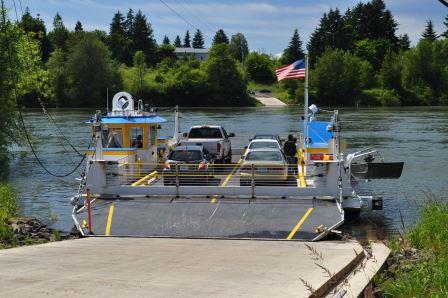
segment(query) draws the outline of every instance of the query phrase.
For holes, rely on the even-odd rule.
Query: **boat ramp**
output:
[[[10,297],[198,297],[356,297],[369,289],[370,280],[383,264],[389,254],[389,250],[383,245],[373,243],[367,251],[355,241],[323,241],[310,243],[293,241],[237,240],[196,239],[104,237],[89,237],[82,239],[71,240],[5,250],[0,251],[0,288],[3,296]]]

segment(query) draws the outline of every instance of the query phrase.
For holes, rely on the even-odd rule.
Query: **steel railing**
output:
[[[300,186],[301,166],[297,164],[287,166],[283,165],[261,164],[244,164],[239,163],[233,164],[175,163],[177,164],[157,163],[143,163],[138,161],[125,163],[117,162],[109,162],[106,168],[106,179],[107,185],[158,186],[173,186],[180,187],[185,185],[192,186],[219,186],[223,187],[230,186],[264,186],[268,185],[296,187]]]

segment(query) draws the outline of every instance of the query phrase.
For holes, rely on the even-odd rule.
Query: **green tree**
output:
[[[53,29],[48,35],[50,41],[53,48],[60,48],[65,50],[66,46],[66,42],[68,38],[69,33],[63,22],[62,17],[57,13],[54,18],[53,23]]]
[[[45,98],[51,97],[48,81],[48,73],[43,67],[41,57],[39,42],[33,38],[33,33],[26,33],[21,26],[10,22],[6,16],[5,22],[0,21],[0,56],[0,125],[3,127],[0,131],[0,179],[6,177],[8,173],[8,151],[11,144],[21,144],[23,139],[18,128],[17,117],[17,105],[27,104],[32,99],[36,102],[38,96]],[[17,96],[19,102],[15,101]]]
[[[83,31],[83,27],[81,22],[79,21],[77,21],[75,25],[75,32],[79,32]]]
[[[190,39],[190,35],[189,30],[187,30],[184,37],[183,46],[185,48],[190,48],[191,46]]]
[[[446,27],[444,32],[440,35],[443,36],[441,37],[448,38],[448,13],[443,23],[445,26]]]
[[[257,83],[267,84],[275,82],[275,75],[273,62],[267,54],[261,54],[257,52],[252,52],[247,56],[246,63],[246,69],[249,79]]]
[[[302,47],[302,42],[301,40],[297,29],[295,29],[292,37],[290,42],[288,46],[283,52],[282,56],[280,60],[282,64],[290,64],[296,61],[304,58],[304,53]]]
[[[357,57],[347,52],[340,50],[327,50],[321,58],[317,62],[314,71],[311,76],[312,82],[317,93],[317,103],[325,106],[352,106],[360,99],[362,83],[360,79],[361,75],[361,60]]]
[[[396,35],[397,24],[393,17],[392,13],[387,9],[383,0],[372,0],[366,3],[359,2],[354,8],[346,13],[345,17],[346,21],[346,25],[353,29],[353,36],[356,41],[364,39],[372,39],[370,40],[383,39],[388,40],[392,45],[397,45],[398,39]]]
[[[236,61],[233,57],[228,45],[223,43],[212,46],[208,59],[201,65],[205,71],[207,83],[210,89],[209,104],[213,104],[215,106],[239,106],[247,104],[246,86],[242,75],[239,71]]]
[[[177,57],[175,53],[175,47],[170,45],[171,44],[162,44],[158,49],[158,59],[159,61],[163,61],[165,59],[169,59],[176,60]]]
[[[134,31],[133,27],[134,25],[134,13],[132,9],[129,9],[127,14],[126,17],[126,18],[123,22],[124,31],[129,35],[132,35]]]
[[[156,63],[157,55],[157,45],[153,35],[153,31],[149,22],[147,22],[146,16],[139,9],[136,15],[135,14],[134,21],[132,27],[132,53],[135,53],[137,51],[142,51],[145,55],[148,65],[152,66]]]
[[[408,34],[402,34],[404,35],[400,35],[398,39],[398,46],[400,50],[406,51],[410,49],[410,40]]]
[[[380,85],[384,89],[395,90],[400,93],[403,89],[402,84],[402,72],[403,64],[402,66],[403,61],[400,61],[400,56],[392,51],[389,51],[385,57],[383,62],[382,67],[378,75]]]
[[[416,101],[420,104],[431,105],[442,104],[447,98],[448,87],[446,83],[448,80],[448,73],[446,63],[448,56],[448,44],[445,40],[432,42],[428,39],[422,39],[417,46],[404,54],[403,70],[402,74],[403,87],[412,92],[417,97]]]
[[[431,19],[426,22],[426,26],[424,31],[422,34],[422,39],[427,40],[431,42],[435,41],[437,39],[437,35],[434,29],[433,23]]]
[[[248,45],[247,41],[245,37],[242,33],[237,33],[233,35],[232,35],[230,43],[230,49],[232,53],[234,58],[241,62],[242,62],[243,57],[247,57],[249,52]]]
[[[229,44],[229,40],[223,29],[219,29],[216,33],[213,39],[212,44],[215,45],[223,43],[225,44]]]
[[[145,85],[144,80],[146,74],[148,70],[147,67],[144,53],[141,51],[137,51],[134,55],[133,59],[134,77],[135,75],[134,80],[136,85],[135,94],[141,97],[143,93]]]
[[[167,35],[164,35],[164,36],[162,44],[165,45],[170,45],[170,41]]]
[[[352,27],[346,24],[346,21],[338,9],[334,10],[331,9],[328,14],[325,13],[321,19],[319,24],[315,31],[311,34],[310,40],[307,46],[310,57],[310,64],[313,65],[320,56],[329,48],[347,50],[351,50],[353,47],[353,31]],[[349,11],[346,13],[350,13],[350,9]]]
[[[363,60],[367,60],[373,67],[376,70],[380,69],[384,57],[388,52],[394,48],[394,46],[390,44],[390,41],[385,39],[377,39],[373,40],[369,39],[364,39],[356,42],[355,47],[355,51],[354,49],[355,54]]]
[[[28,8],[26,8],[25,12],[22,17],[20,24],[21,28],[27,33],[32,33],[32,37],[38,41],[40,45],[41,49],[42,60],[47,61],[49,57],[51,50],[51,45],[47,35],[45,24],[42,19],[38,18],[34,18],[30,13]]]
[[[112,57],[122,63],[129,64],[131,63],[131,53],[130,55],[131,47],[131,42],[130,36],[127,32],[125,25],[125,21],[123,15],[118,11],[115,13],[110,26],[109,34],[107,43],[111,51]]]
[[[81,107],[98,107],[104,105],[104,101],[106,88],[116,90],[114,82],[115,73],[114,75],[115,68],[110,57],[110,53],[107,47],[95,35],[87,34],[82,37],[81,41],[72,48],[68,56],[67,67],[68,73],[70,102],[68,106]]]
[[[174,46],[174,47],[178,48],[182,47],[182,43],[180,38],[178,34],[175,39],[173,44]]]
[[[192,44],[193,48],[203,49],[204,47],[204,38],[202,33],[198,28],[194,35]]]
[[[68,72],[66,62],[65,53],[61,49],[57,48],[52,52],[50,57],[46,64],[46,68],[48,69],[50,81],[51,89],[52,87],[53,100],[58,107],[70,106],[70,100],[68,96],[67,90],[69,82],[68,81]]]

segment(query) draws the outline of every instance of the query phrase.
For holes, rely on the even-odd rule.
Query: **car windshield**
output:
[[[261,142],[252,142],[249,147],[249,149],[253,149],[268,148],[278,149],[279,147],[277,143],[275,142],[263,142],[259,141]]]
[[[275,140],[278,138],[274,135],[257,135],[253,138],[256,139],[271,139]]]
[[[219,128],[202,127],[200,128],[192,128],[189,134],[189,138],[198,139],[202,138],[205,139],[222,138],[222,134]]]
[[[195,150],[180,150],[176,151],[173,151],[170,156],[169,158],[170,160],[188,162],[195,161],[199,161],[203,158],[202,157],[201,151]]]
[[[254,151],[248,153],[245,159],[247,161],[282,161],[282,154],[278,151]]]

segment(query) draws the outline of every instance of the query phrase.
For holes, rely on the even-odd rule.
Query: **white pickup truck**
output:
[[[219,126],[213,126],[204,125],[200,126],[195,126],[191,127],[189,132],[183,134],[184,139],[180,141],[180,145],[185,146],[201,146],[207,149],[214,158],[216,163],[221,163],[230,164],[232,160],[232,151],[230,138],[235,136],[234,133],[227,133],[223,127]]]

